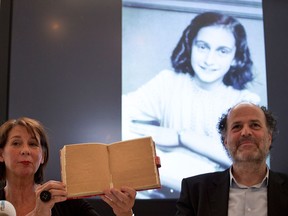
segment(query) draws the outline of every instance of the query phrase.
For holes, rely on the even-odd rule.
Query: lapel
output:
[[[229,190],[229,169],[228,169],[224,171],[219,173],[220,174],[212,177],[214,177],[210,186],[208,193],[209,205],[211,208],[211,215],[216,216],[227,216],[228,212],[228,208]]]
[[[287,176],[281,175],[283,174],[276,173],[270,170],[269,173],[268,188],[268,192],[267,196],[268,200],[268,216],[272,216],[276,215],[279,216],[283,215],[287,215],[288,209],[288,181]]]
[[[268,202],[268,216],[287,216],[288,208],[288,176],[273,172],[270,169],[269,173],[268,192],[267,196]],[[216,175],[213,175],[211,182],[208,189],[208,198],[209,206],[211,210],[211,216],[228,216],[229,187],[229,169],[226,170]]]

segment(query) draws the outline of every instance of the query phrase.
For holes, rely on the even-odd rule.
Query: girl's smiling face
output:
[[[191,63],[195,73],[195,78],[197,82],[201,85],[211,84],[216,83],[222,82],[224,76],[228,71],[232,64],[233,66],[236,51],[235,38],[231,31],[227,28],[220,26],[208,26],[200,29],[192,44]]]

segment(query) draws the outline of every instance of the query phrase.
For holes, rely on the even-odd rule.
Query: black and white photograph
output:
[[[219,116],[230,107],[241,101],[248,101],[258,104],[267,105],[267,93],[265,59],[264,32],[261,1],[247,1],[247,5],[236,1],[158,1],[124,0],[122,12],[122,127],[122,138],[127,139],[142,136],[152,136],[157,146],[157,152],[162,160],[161,174],[163,187],[161,190],[144,192],[142,197],[174,198],[179,196],[181,179],[187,176],[226,169],[232,164],[221,143],[216,128]]]

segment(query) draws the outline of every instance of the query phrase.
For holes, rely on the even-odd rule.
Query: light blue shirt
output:
[[[232,172],[230,167],[230,188],[229,195],[228,212],[228,216],[267,216],[267,188],[268,184],[269,170],[267,166],[267,172],[261,183],[248,187],[244,185],[239,184],[233,176]]]

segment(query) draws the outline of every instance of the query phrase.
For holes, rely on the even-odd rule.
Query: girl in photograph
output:
[[[252,82],[254,77],[252,70],[253,63],[251,59],[245,30],[242,24],[232,16],[214,12],[207,12],[197,15],[186,28],[171,55],[171,62],[174,70],[163,70],[151,80],[133,92],[123,95],[123,122],[124,137],[152,136],[157,146],[157,153],[161,158],[162,165],[161,172],[163,185],[176,191],[180,191],[180,178],[206,172],[221,170],[232,164],[221,145],[219,136],[215,129],[220,115],[230,107],[244,100],[258,104],[261,98],[247,89],[247,85]]]

